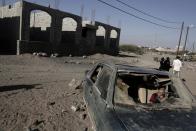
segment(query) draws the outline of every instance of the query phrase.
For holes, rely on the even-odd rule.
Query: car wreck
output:
[[[128,131],[130,130],[139,131],[147,130],[152,131],[162,131],[171,130],[184,131],[182,130],[195,131],[196,129],[196,108],[195,99],[187,87],[181,79],[171,76],[169,72],[161,71],[155,69],[131,66],[119,64],[115,64],[104,62],[102,62],[95,65],[91,70],[86,73],[85,79],[82,85],[84,89],[84,99],[86,103],[88,110],[94,129],[98,131],[119,131],[123,130]],[[162,89],[162,92],[159,90]]]

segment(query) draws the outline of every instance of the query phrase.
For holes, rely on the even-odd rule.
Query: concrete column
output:
[[[52,17],[50,31],[50,43],[52,46],[53,51],[51,52],[58,52],[59,44],[60,46],[61,41],[62,33],[61,35],[62,27],[62,18],[59,17],[55,15],[50,16]]]
[[[20,40],[24,40],[29,41],[30,37],[29,39],[30,33],[30,10],[29,10],[25,8],[25,3],[22,8],[21,14],[20,25]]]
[[[22,0],[21,2],[20,9],[20,23],[19,36],[19,40],[17,40],[17,53],[15,54],[19,55],[23,53],[27,53],[29,50],[28,46],[28,42],[30,38],[29,39],[30,35],[30,10],[28,8],[27,9],[25,4]]]
[[[81,42],[82,36],[82,21],[78,22],[80,21],[77,21],[77,25],[75,37],[75,41],[74,45],[75,47],[73,48],[78,48],[73,50],[75,50],[74,54],[78,54],[79,55],[83,53],[82,50],[82,46]]]
[[[28,41],[18,40],[17,41],[17,50],[16,55],[20,55],[24,53],[28,53],[29,51],[28,45]]]
[[[89,54],[90,54],[94,53],[96,49],[95,50],[96,38],[96,29],[88,29],[87,34],[88,38],[86,38],[90,41],[88,41],[88,45],[89,49],[88,50]]]
[[[105,52],[109,52],[110,50],[110,41],[111,29],[107,27],[106,28],[105,42],[104,44]]]
[[[119,48],[120,36],[120,30],[116,30],[117,32],[117,33],[116,46],[114,55],[117,55],[119,52]]]

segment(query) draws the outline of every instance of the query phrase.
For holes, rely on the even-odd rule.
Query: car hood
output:
[[[142,131],[167,131],[165,130],[172,131],[170,130],[181,131],[185,130],[190,131],[196,131],[196,113],[195,109],[189,110],[143,110],[145,109],[140,110],[133,108],[115,107],[115,111],[118,117],[127,129],[127,130]]]

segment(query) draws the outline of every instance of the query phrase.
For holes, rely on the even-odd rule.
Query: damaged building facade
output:
[[[70,55],[68,54],[77,55],[85,55],[97,53],[102,53],[114,55],[118,54],[119,49],[120,29],[100,22],[94,21],[96,22],[82,21],[81,17],[76,15],[47,7],[31,3],[24,1],[14,3],[13,5],[7,5],[3,7],[0,7],[0,54],[18,54],[38,52],[45,52],[49,54],[54,53],[58,53],[64,55]]]

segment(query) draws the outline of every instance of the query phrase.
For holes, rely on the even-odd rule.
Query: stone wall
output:
[[[5,18],[1,19],[0,17],[0,54],[16,54],[16,44],[18,43],[16,43],[19,38],[19,32],[20,18],[18,17],[13,17],[11,18]]]
[[[16,2],[16,3],[12,5],[8,5],[1,7],[0,8],[0,18],[11,17],[13,17],[20,16],[21,12],[21,5],[22,7],[21,2]]]
[[[103,53],[115,55],[118,54],[119,41],[120,37],[120,29],[100,22],[82,21],[82,17],[66,12],[64,12],[47,7],[23,1],[22,3],[18,2],[11,8],[7,6],[0,8],[0,13],[2,18],[9,17],[11,18],[15,16],[20,16],[18,27],[20,27],[18,40],[18,52],[27,53],[32,53],[32,51],[43,51],[53,53],[59,53],[67,55],[71,54],[74,55],[86,55],[96,53]]]
[[[47,13],[43,11],[37,10],[36,11],[32,11],[30,17],[30,27],[41,27],[41,30],[46,30],[46,28],[51,26],[51,16]],[[76,31],[77,25],[77,23],[73,18],[67,17],[63,19],[62,24],[62,31]]]
[[[46,30],[46,28],[51,26],[51,17],[48,13],[41,11],[42,12],[38,11],[32,11],[30,15],[30,25],[31,29],[33,27],[41,27],[41,30]]]

